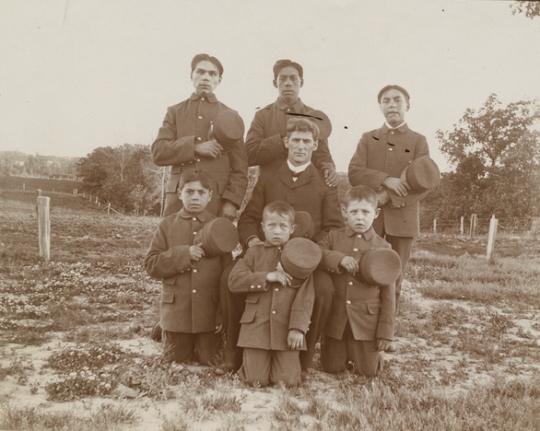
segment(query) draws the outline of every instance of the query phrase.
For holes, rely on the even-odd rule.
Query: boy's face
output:
[[[363,233],[370,229],[373,223],[373,220],[378,216],[380,209],[376,208],[369,202],[365,200],[359,201],[353,199],[343,211],[347,220],[348,225],[357,233]]]
[[[404,94],[398,90],[394,89],[391,89],[382,94],[380,104],[380,108],[387,121],[392,127],[396,127],[405,121],[405,115],[409,108],[409,104]]]
[[[282,216],[277,213],[265,212],[263,216],[263,220],[261,223],[266,239],[270,244],[277,246],[286,243],[294,230],[294,225],[288,216]]]
[[[179,198],[182,202],[186,211],[191,214],[199,214],[205,209],[212,196],[212,191],[203,186],[200,181],[193,181],[191,182],[187,182],[179,192]]]

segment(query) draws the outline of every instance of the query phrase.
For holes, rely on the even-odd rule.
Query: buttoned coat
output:
[[[189,247],[193,244],[193,237],[203,226],[216,217],[205,211],[193,217],[182,208],[179,213],[164,218],[159,225],[155,233],[144,261],[144,266],[149,276],[162,279],[161,306],[161,325],[164,330],[175,332],[194,333],[214,331],[217,324],[221,324],[221,318],[219,304],[219,279],[226,265],[232,261],[232,256],[228,254],[220,257],[202,258],[197,262],[190,261]]]
[[[301,113],[306,113],[313,109],[306,105],[299,99],[292,107],[288,107],[285,103],[278,98],[274,103],[270,104],[256,112],[246,137],[246,149],[248,156],[249,167],[259,165],[261,173],[266,172],[274,172],[286,161],[288,154],[288,150],[284,146],[281,139],[287,135],[287,123],[289,119],[294,117],[287,115],[288,112]],[[322,171],[327,168],[335,170],[335,166],[329,150],[328,139],[318,139],[318,148],[313,152],[312,160],[316,168]]]
[[[211,123],[220,111],[231,109],[217,100],[215,95],[200,96],[194,93],[190,98],[176,105],[169,107],[161,128],[151,148],[152,158],[155,164],[159,166],[171,166],[171,173],[166,189],[168,196],[165,213],[172,200],[178,201],[176,193],[181,173],[187,170],[202,170],[208,172],[214,180],[213,191],[213,197],[206,209],[210,213],[217,215],[225,199],[240,207],[247,187],[247,157],[243,141],[239,141],[230,152],[222,154],[218,159],[195,154],[195,144],[204,142],[208,140]]]
[[[402,172],[411,161],[425,155],[430,155],[426,137],[411,130],[406,124],[395,130],[390,130],[385,123],[382,127],[363,134],[349,165],[348,175],[351,185],[366,185],[378,192],[383,190],[382,183],[389,176],[399,178]],[[428,192],[416,193],[409,191],[407,197],[400,197],[391,191],[387,191],[391,201],[382,207],[381,215],[374,222],[375,231],[380,232],[385,231],[388,235],[404,237],[413,237],[418,236],[420,231],[419,214],[419,201],[425,197]],[[400,204],[405,206],[399,208]]]
[[[244,257],[238,260],[229,277],[229,290],[234,293],[247,293],[245,310],[240,320],[241,328],[237,346],[270,350],[288,350],[287,343],[287,337],[290,329],[296,329],[306,333],[309,326],[315,294],[311,274],[299,288],[284,287],[279,283],[266,281],[267,274],[276,270],[283,246],[274,246],[266,242],[255,246],[248,249]],[[305,336],[301,350],[306,350]]]
[[[253,190],[252,196],[241,216],[238,223],[239,236],[242,244],[252,236],[258,236],[263,239],[262,233],[259,229],[262,219],[263,210],[266,205],[275,201],[284,201],[288,203],[297,211],[307,211],[311,216],[314,226],[314,232],[313,241],[321,240],[330,230],[343,227],[343,221],[337,192],[337,188],[328,187],[321,172],[311,163],[295,182],[287,163],[283,163],[277,172],[261,174]]]
[[[318,243],[322,251],[322,259],[318,268],[328,271],[331,275],[334,284],[335,294],[330,315],[327,321],[324,333],[336,339],[342,339],[347,322],[350,326],[355,340],[393,339],[394,331],[395,291],[395,283],[383,286],[368,285],[367,283],[359,281],[338,265],[344,256],[351,256],[358,260],[368,250],[376,248],[391,248],[390,244],[376,234],[373,228],[362,234],[357,234],[348,226],[342,229],[331,231],[326,238]]]

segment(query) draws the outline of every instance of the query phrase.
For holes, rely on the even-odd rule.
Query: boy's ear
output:
[[[291,235],[293,233],[296,227],[296,225],[294,224],[292,224]]]
[[[346,218],[346,214],[347,208],[344,206],[341,207],[342,216],[345,218]]]
[[[381,209],[382,208],[376,208],[375,213],[374,219],[378,217],[380,213]]]
[[[212,190],[209,190],[209,202],[212,198]]]

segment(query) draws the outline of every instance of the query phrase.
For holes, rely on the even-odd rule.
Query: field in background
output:
[[[536,430],[540,429],[540,300],[538,281],[540,277],[540,243],[529,234],[498,236],[494,262],[485,261],[486,236],[480,235],[471,240],[467,236],[423,234],[415,243],[396,329],[398,354],[386,354],[387,366],[379,378],[365,379],[346,372],[334,377],[319,371],[298,389],[247,387],[234,376],[217,377],[211,370],[196,365],[172,366],[160,362],[160,345],[149,340],[149,332],[158,315],[159,281],[148,278],[140,266],[159,218],[108,215],[84,199],[51,193],[51,262],[46,266],[38,258],[35,194],[0,190],[0,429],[29,430],[286,430]]]
[[[78,181],[62,179],[34,178],[28,177],[6,176],[2,176],[0,179],[0,189],[23,190],[23,186],[26,191],[34,191],[38,189],[49,192],[66,193],[72,194],[74,189],[80,190],[82,186],[82,182]]]

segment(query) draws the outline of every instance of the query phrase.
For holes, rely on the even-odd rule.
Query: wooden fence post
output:
[[[77,196],[77,189],[73,189],[73,196]]]
[[[25,185],[25,183],[23,183],[23,191],[25,191],[26,190]]]
[[[493,213],[490,223],[488,238],[487,249],[487,258],[488,260],[492,260],[493,258],[495,241],[496,237],[498,222],[498,220],[496,219],[494,214]]]
[[[470,238],[472,239],[475,235],[476,228],[477,222],[477,216],[476,214],[472,214],[471,216],[470,225]]]
[[[464,233],[464,218],[465,217],[461,216],[460,221],[460,234],[463,235]]]
[[[39,196],[37,199],[38,223],[39,257],[42,257],[47,263],[50,258],[50,222],[49,215],[50,197],[45,197]]]
[[[110,214],[111,206],[110,201],[107,206],[107,213]]]
[[[433,221],[433,233],[437,233],[437,221],[435,218]]]

